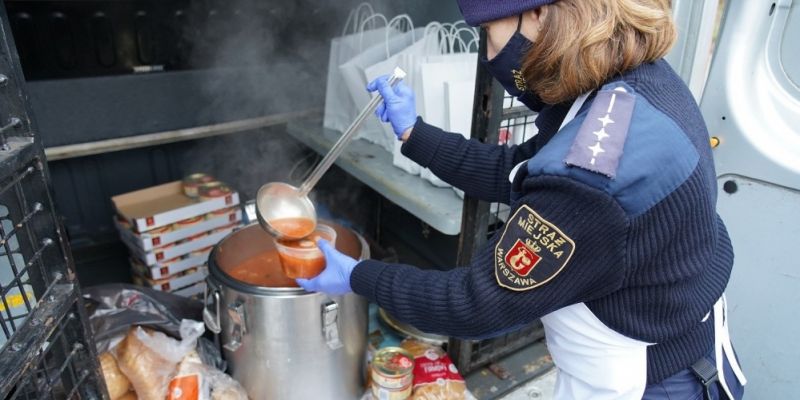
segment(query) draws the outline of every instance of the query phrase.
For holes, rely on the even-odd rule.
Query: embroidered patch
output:
[[[565,160],[568,165],[579,167],[614,178],[621,158],[635,104],[635,96],[627,92],[622,87],[612,90],[603,90],[598,93],[584,121],[581,126]]]
[[[557,227],[540,216],[527,205],[522,205],[508,221],[497,245],[495,251],[495,273],[498,284],[510,290],[521,291],[529,290],[545,284],[559,274],[568,263],[575,249],[575,243]]]

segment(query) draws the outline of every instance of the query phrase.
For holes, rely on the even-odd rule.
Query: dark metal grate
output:
[[[68,244],[53,206],[49,190],[49,178],[42,146],[35,135],[35,124],[32,119],[15,46],[8,34],[8,22],[4,7],[0,4],[0,399],[107,399],[108,395],[100,371],[93,341],[74,272]]]
[[[55,333],[46,341],[42,359],[12,390],[7,400],[24,399],[77,399],[92,398],[86,396],[86,392],[81,390],[93,378],[92,371],[81,367],[86,364],[87,358],[92,357],[85,344],[80,341],[73,341],[73,335],[80,330],[80,320],[74,308],[79,306],[77,302],[72,305],[72,310],[61,319],[55,327]],[[102,397],[95,391],[94,398]]]
[[[46,168],[42,162],[41,148],[31,137],[12,137],[7,140],[8,148],[0,150],[0,397],[7,399],[65,399],[104,398],[104,385],[100,376],[94,349],[71,263],[66,242],[52,206],[48,190]]]
[[[505,93],[503,101],[502,118],[497,137],[497,144],[502,145],[510,146],[523,143],[538,134],[538,129],[534,122],[538,115],[522,104],[515,98]],[[490,210],[491,218],[489,222],[488,231],[489,237],[499,230],[507,219],[510,210],[508,206],[503,204],[495,203],[490,205]]]
[[[471,137],[485,143],[494,143],[500,145],[518,144],[530,139],[539,132],[534,124],[535,116],[529,109],[504,93],[500,86],[480,63],[477,72]],[[530,325],[514,332],[491,339],[476,341],[451,338],[448,345],[448,352],[461,373],[466,374],[478,369],[544,337],[543,328],[539,320]],[[488,204],[477,199],[466,197],[464,203],[458,258],[459,265],[467,265],[478,248],[484,245],[490,236],[503,227],[504,221],[508,218],[509,206],[501,204]],[[482,29],[479,54],[486,54],[486,33]]]
[[[35,199],[29,199],[24,188],[45,187],[41,161],[35,160],[30,165],[24,166],[21,170],[15,171],[0,184],[0,314],[0,345],[6,343],[31,312],[37,301],[37,291],[40,296],[51,280],[43,261],[49,248],[53,247],[54,241],[49,237],[39,237],[35,229],[31,229],[32,221],[48,217],[42,202]],[[58,255],[58,249],[52,248],[49,251]],[[38,277],[37,282],[31,277]],[[63,275],[64,270],[59,268]]]

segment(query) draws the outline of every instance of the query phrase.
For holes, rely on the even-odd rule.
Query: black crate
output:
[[[68,244],[54,208],[49,189],[49,178],[42,146],[37,137],[14,44],[10,37],[5,9],[0,5],[0,122],[0,399],[83,399],[108,398],[96,356],[95,349],[76,278]]]
[[[505,95],[501,86],[495,81],[484,67],[479,64],[477,73],[471,137],[486,143],[494,143],[500,145],[510,145],[524,142],[539,133],[534,124],[535,115],[532,111],[512,97]],[[487,340],[463,340],[451,338],[448,344],[448,352],[460,372],[466,374],[512,353],[527,345],[532,344],[543,339],[544,333],[541,321],[536,321],[530,325],[514,332]],[[491,205],[477,199],[466,197],[464,203],[464,210],[462,216],[462,228],[459,240],[458,261],[459,265],[467,265],[477,250],[486,243],[487,239],[503,227],[509,213],[508,206],[497,204]],[[481,42],[479,52],[485,52],[485,32],[481,32]]]

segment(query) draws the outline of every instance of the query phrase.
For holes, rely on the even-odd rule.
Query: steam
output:
[[[199,18],[208,22],[188,25],[201,28],[181,33],[191,64],[209,68],[215,78],[204,83],[203,91],[209,100],[209,105],[198,113],[210,113],[227,121],[315,109],[322,110],[324,104],[330,40],[340,34],[349,12],[362,0],[329,1],[317,0],[270,2],[258,0],[228,0],[216,2],[192,2],[193,8],[186,11],[186,18]],[[281,181],[298,184],[316,163],[317,156],[290,137],[284,125],[195,141],[180,155],[177,166],[181,173],[206,172],[229,184],[241,193],[243,200],[253,199],[258,188],[266,182]],[[344,211],[348,219],[362,220],[354,207],[365,202],[366,192],[355,180],[332,170],[323,179],[312,197],[320,208],[329,207]],[[374,10],[391,16],[408,11],[420,25],[431,19],[454,20],[457,16],[456,4],[441,5],[421,0],[399,2],[387,0],[373,1]]]

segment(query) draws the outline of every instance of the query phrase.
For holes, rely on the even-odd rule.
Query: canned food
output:
[[[166,260],[165,259],[164,251],[173,247],[176,246],[177,243],[174,242],[155,249],[155,253],[156,261],[160,263]]]
[[[216,179],[209,175],[202,173],[196,173],[188,176],[183,179],[183,190],[186,195],[192,198],[197,198],[199,194],[198,190],[201,185],[212,182],[216,181]]]
[[[132,227],[132,225],[130,221],[119,215],[116,216],[116,221],[125,229],[131,229]]]
[[[216,210],[206,214],[207,218],[208,219],[212,219],[232,214],[235,212],[237,207],[233,206],[235,207],[232,207]]]
[[[171,224],[163,227],[157,228],[147,232],[150,236],[152,243],[153,247],[158,247],[161,243],[161,236],[172,231],[173,230]]]
[[[172,231],[172,225],[168,225],[157,228],[156,228],[146,232],[148,234],[155,237],[171,231]]]
[[[232,191],[229,187],[225,185],[220,182],[212,182],[201,185],[198,190],[200,200],[205,201],[230,195]]]
[[[384,400],[404,400],[410,397],[412,389],[413,377],[414,359],[412,355],[404,349],[397,347],[387,347],[376,352],[372,360],[371,370],[372,384],[372,394],[375,399]]]
[[[215,234],[221,232],[230,230],[238,226],[239,224],[240,223],[236,222],[235,223],[220,227],[215,229],[210,232],[210,234]]]
[[[202,222],[205,219],[202,215],[190,218],[179,221],[173,224],[174,230],[178,230],[190,227]]]
[[[206,232],[204,232],[202,233],[188,237],[185,241],[188,242],[200,239],[208,235],[208,233]]]
[[[213,246],[211,246],[191,252],[189,256],[192,257],[194,257],[204,255],[208,253],[212,250]]]

